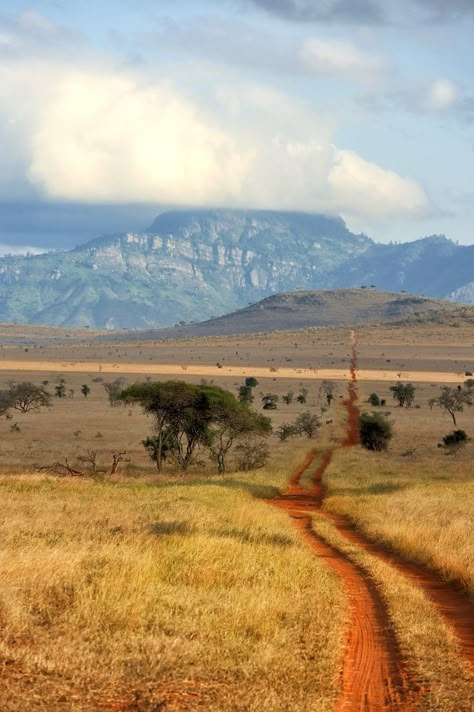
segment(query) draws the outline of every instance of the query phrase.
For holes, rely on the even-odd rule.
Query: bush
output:
[[[280,441],[284,441],[288,439],[297,435],[298,433],[297,429],[294,425],[285,422],[278,428],[277,428],[275,432]]]
[[[241,471],[248,471],[260,468],[264,466],[269,458],[270,450],[266,441],[261,439],[257,439],[255,440],[248,440],[243,442],[236,446],[235,450],[237,457],[237,469]]]
[[[464,445],[468,442],[469,438],[464,430],[459,429],[453,431],[449,433],[443,437],[443,443],[444,447],[449,448],[457,448]]]
[[[302,435],[306,435],[306,437],[311,438],[315,436],[318,429],[321,425],[320,419],[315,415],[311,414],[308,410],[298,416],[295,421],[295,428],[297,433]]]
[[[369,404],[373,406],[379,406],[380,404],[380,399],[377,393],[374,392],[369,395],[368,400]]]
[[[359,418],[360,440],[362,446],[371,451],[379,451],[386,450],[389,442],[393,435],[391,423],[385,417],[379,413],[362,413]]]

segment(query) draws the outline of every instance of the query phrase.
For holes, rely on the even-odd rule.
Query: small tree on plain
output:
[[[17,410],[24,413],[32,411],[37,411],[43,407],[49,407],[51,404],[51,395],[47,392],[43,386],[37,386],[30,382],[10,382],[8,390],[0,391],[0,414],[5,414],[11,409]]]
[[[304,388],[302,388],[296,399],[298,403],[302,404],[306,404],[307,403],[308,389]]]
[[[320,419],[316,415],[312,414],[308,411],[306,411],[298,416],[295,421],[295,428],[298,433],[304,435],[309,438],[314,437],[321,425]]]
[[[246,377],[245,380],[245,386],[246,386],[252,389],[256,387],[258,385],[258,381],[256,378],[252,377]]]
[[[273,410],[277,409],[278,397],[276,394],[266,394],[262,396],[262,405],[263,409],[268,410]]]
[[[374,392],[369,395],[368,400],[369,404],[375,407],[380,405],[380,399],[377,393]]]
[[[238,394],[238,399],[241,403],[246,404],[252,404],[254,398],[251,386],[243,385],[239,387]]]
[[[319,394],[320,398],[323,398],[326,402],[328,407],[330,407],[335,395],[337,388],[336,384],[332,381],[328,380],[323,380],[320,386],[319,390]]]
[[[410,383],[405,384],[400,382],[395,385],[390,387],[391,392],[392,390],[393,397],[398,403],[399,407],[405,407],[410,408],[414,400],[416,388]]]
[[[277,428],[275,432],[279,440],[283,442],[292,437],[298,434],[297,428],[292,424],[286,422]]]
[[[64,378],[59,378],[58,381],[57,385],[55,387],[55,391],[54,396],[58,398],[65,398],[66,396],[66,382]]]
[[[386,450],[389,442],[393,435],[391,423],[380,413],[362,413],[359,417],[360,441],[363,447],[372,451],[379,451]]]
[[[448,386],[442,386],[440,394],[437,398],[430,400],[430,406],[435,405],[447,411],[451,417],[455,426],[457,425],[456,418],[456,413],[464,411],[464,406],[472,406],[474,401],[474,390],[464,384],[464,386],[455,388]]]
[[[103,386],[106,391],[109,403],[113,408],[121,404],[120,397],[126,382],[126,378],[120,377],[109,383],[103,383]]]
[[[89,394],[91,389],[90,388],[87,384],[83,384],[81,387],[81,393],[83,394],[84,398],[87,398]]]

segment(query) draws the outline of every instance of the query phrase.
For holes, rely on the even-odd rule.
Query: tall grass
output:
[[[112,709],[138,697],[144,710],[184,695],[187,707],[214,710],[331,710],[336,695],[335,671],[339,662],[344,610],[339,581],[299,540],[288,517],[254,496],[272,492],[270,473],[243,478],[168,484],[107,483],[52,479],[33,475],[1,478],[0,487],[2,506],[0,565],[0,614],[3,632],[0,653],[5,668],[2,710]],[[284,477],[288,464],[273,475],[274,481]]]

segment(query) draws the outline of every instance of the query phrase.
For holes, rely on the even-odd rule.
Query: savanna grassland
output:
[[[275,428],[306,410],[321,416],[321,429],[315,441],[300,437],[281,442],[272,434],[270,461],[255,472],[236,472],[232,461],[226,476],[216,476],[214,465],[203,455],[185,476],[170,467],[160,475],[140,444],[154,425],[137,407],[109,406],[103,384],[117,377],[98,369],[82,372],[22,371],[20,377],[54,390],[59,378],[66,378],[66,398],[54,399],[51,409],[1,419],[0,472],[1,522],[0,591],[2,710],[136,710],[179,709],[300,711],[333,709],[340,692],[349,605],[344,584],[325,559],[315,556],[286,514],[266,502],[285,490],[289,478],[309,448],[335,447],[344,439],[346,383],[337,379],[334,402],[322,414],[318,379],[279,378],[278,366],[341,368],[349,359],[348,331],[338,327],[178,342],[4,347],[2,358],[25,361],[114,361],[128,384],[148,376],[132,372],[135,363],[234,363],[247,366],[269,365],[278,369],[256,386],[254,406],[261,410],[261,393],[279,394],[278,410],[270,412]],[[437,445],[453,425],[449,414],[428,402],[439,393],[440,381],[418,383],[412,408],[397,408],[387,381],[358,382],[359,410],[373,410],[366,400],[374,390],[387,404],[377,409],[393,422],[394,436],[386,453],[369,453],[358,446],[335,450],[323,477],[326,493],[323,510],[347,517],[368,536],[437,571],[474,597],[473,442],[451,454]],[[456,637],[425,594],[387,563],[347,542],[331,522],[315,513],[312,527],[322,538],[354,560],[377,585],[402,649],[424,691],[421,710],[470,710],[474,704],[471,671],[461,655]],[[474,371],[474,325],[463,323],[440,325],[435,334],[432,325],[363,327],[358,332],[359,367],[393,372],[394,383],[406,369],[458,374],[460,384],[466,371]],[[116,476],[62,477],[37,469],[67,458],[72,463],[91,449],[108,472],[113,452],[127,451]],[[474,436],[474,407],[458,413],[458,426]],[[220,375],[218,368],[212,380],[235,393],[242,380]],[[19,371],[2,372],[2,380],[19,379]],[[295,402],[298,392],[308,389],[306,404]],[[286,406],[280,397],[293,390],[293,402]],[[81,393],[83,383],[92,389],[86,399]],[[183,372],[183,380],[201,381]]]

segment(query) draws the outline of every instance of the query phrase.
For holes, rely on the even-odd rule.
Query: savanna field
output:
[[[136,405],[110,406],[104,385],[117,377],[104,372],[33,372],[21,372],[21,377],[53,391],[60,377],[66,380],[66,398],[53,398],[52,408],[1,419],[0,478],[1,503],[0,591],[2,710],[155,710],[159,709],[252,710],[333,710],[345,689],[344,660],[352,605],[344,580],[323,556],[316,556],[291,517],[268,502],[282,493],[309,450],[334,452],[322,476],[324,499],[321,511],[311,513],[313,532],[354,564],[361,577],[374,589],[412,680],[416,680],[418,710],[472,710],[474,703],[472,670],[451,627],[421,589],[388,563],[348,541],[326,514],[344,517],[369,539],[440,574],[443,580],[474,598],[473,442],[452,450],[437,446],[454,427],[448,412],[429,402],[439,394],[442,382],[415,382],[415,400],[410,408],[397,407],[388,379],[357,382],[358,409],[380,412],[392,422],[394,434],[387,451],[373,453],[357,445],[339,449],[347,430],[347,381],[336,379],[334,397],[329,406],[320,393],[321,380],[280,379],[277,371],[257,384],[253,406],[261,413],[261,394],[279,395],[278,408],[270,413],[274,429],[265,466],[240,472],[231,456],[227,473],[219,476],[204,452],[184,475],[169,462],[160,474],[140,443],[153,431],[153,420]],[[421,370],[460,373],[460,382],[472,363],[473,330],[470,324],[430,337],[421,329],[361,329],[357,355],[365,368],[415,371],[422,361]],[[218,355],[229,361],[238,350],[251,370],[253,349],[278,367],[287,358],[296,359],[295,368],[311,366],[320,358],[329,367],[349,358],[348,335],[341,330],[313,329],[286,335],[241,337]],[[150,358],[172,363],[174,345],[141,346],[114,346],[114,359],[133,364]],[[274,432],[306,411],[321,418],[315,437],[295,436],[281,442]],[[89,454],[94,451],[99,473],[63,477],[55,465],[65,462],[84,473]],[[213,340],[192,342],[192,356],[212,365]],[[474,434],[474,409],[467,406],[457,415],[457,427]],[[236,393],[243,380],[215,374],[213,382]],[[39,355],[11,347],[8,358],[33,359]],[[51,347],[65,363],[75,360],[74,346],[67,353]],[[116,474],[109,475],[113,454],[124,453]],[[366,400],[375,391],[386,403],[372,408]],[[133,367],[123,370],[128,385],[145,377],[133,375]],[[176,342],[175,362],[184,363],[184,345]],[[311,490],[309,469],[300,482],[303,489]],[[2,381],[16,379],[17,373],[4,371]],[[306,389],[306,403],[299,403],[296,396]],[[282,399],[291,390],[295,395],[288,405]],[[443,354],[456,354],[455,368]],[[91,388],[86,398],[80,391],[85,383]],[[56,360],[48,351],[41,358]]]

